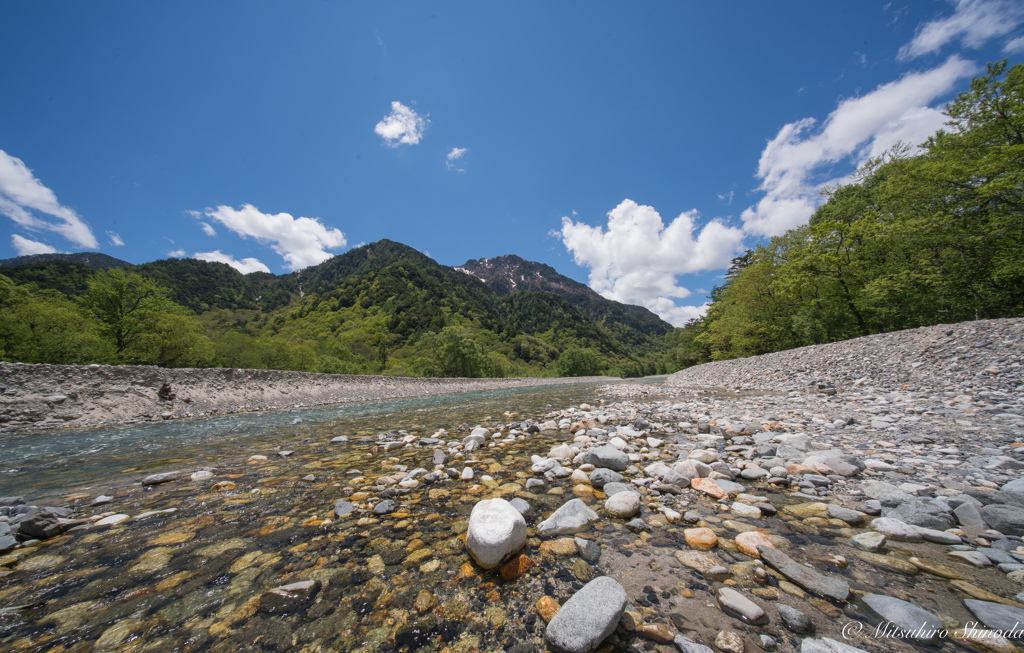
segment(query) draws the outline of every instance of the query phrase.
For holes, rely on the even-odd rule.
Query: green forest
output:
[[[1008,68],[1005,62],[992,64],[946,107],[947,126],[927,140],[916,154],[904,143],[860,168],[855,183],[825,190],[826,199],[806,225],[792,230],[734,259],[722,285],[714,289],[707,314],[668,335],[670,367],[679,368],[709,361],[748,356],[902,329],[970,320],[1024,315],[1024,64]]]
[[[913,327],[1024,314],[1024,64],[1008,68],[1005,62],[992,64],[946,107],[948,125],[915,150],[903,143],[861,167],[854,183],[824,190],[824,201],[808,222],[734,259],[722,285],[713,290],[707,313],[676,330],[641,307],[628,307],[558,283],[502,294],[472,276],[441,265],[411,247],[385,240],[357,248],[315,266],[287,275],[241,274],[225,264],[178,258],[119,268],[109,256],[93,266],[64,257],[5,268],[0,280],[0,360],[36,363],[150,364],[171,367],[239,367],[334,373],[472,377],[608,375],[630,377],[666,373],[703,362],[746,356]]]
[[[64,364],[145,364],[169,367],[227,367],[293,370],[327,373],[467,377],[615,375],[636,376],[666,372],[664,336],[673,328],[648,313],[633,321],[635,313],[605,299],[606,306],[590,306],[590,318],[563,296],[531,289],[503,297],[476,278],[441,265],[411,247],[385,240],[361,247],[300,272],[279,276],[263,273],[243,275],[225,264],[186,259],[171,259],[132,266],[97,269],[73,260],[47,260],[6,268],[0,282],[0,358],[10,361]]]

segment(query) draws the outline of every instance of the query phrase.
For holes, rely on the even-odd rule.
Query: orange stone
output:
[[[707,550],[715,547],[719,541],[714,531],[708,528],[691,528],[689,529],[684,529],[684,537],[686,542],[691,548],[699,550]]]
[[[543,596],[536,604],[537,612],[545,622],[550,623],[551,620],[559,610],[560,606],[556,600],[548,596]]]
[[[554,540],[548,540],[543,542],[540,547],[540,551],[551,553],[557,555],[575,555],[577,552],[577,547],[573,538],[562,538]]]
[[[591,486],[587,485],[580,484],[573,487],[573,494],[579,498],[588,499],[594,499],[594,490]]]
[[[195,533],[189,532],[167,532],[147,542],[148,546],[163,546],[179,544],[189,541],[195,536]]]
[[[234,489],[238,486],[234,483],[229,481],[222,481],[217,483],[211,487],[211,491],[226,491]]]
[[[652,624],[642,624],[636,628],[636,633],[642,637],[652,640],[659,643],[665,644],[673,642],[674,638],[674,633],[667,625],[660,623],[654,623]]]
[[[756,558],[761,558],[757,548],[760,546],[765,546],[771,548],[776,548],[772,542],[762,533],[757,531],[751,531],[738,534],[735,538],[735,542],[739,550],[746,555]]]
[[[476,571],[471,563],[467,562],[462,564],[460,568],[459,575],[462,578],[471,578],[476,576]]]
[[[513,580],[524,574],[536,564],[527,556],[522,554],[517,556],[500,567],[500,574],[503,579],[508,581]]]
[[[699,478],[691,480],[690,486],[716,499],[724,499],[728,498],[728,493],[726,492],[716,484],[709,478]]]

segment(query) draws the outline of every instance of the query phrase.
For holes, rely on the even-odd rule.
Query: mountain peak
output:
[[[526,260],[516,255],[506,255],[498,257],[469,260],[465,264],[452,268],[478,279],[504,297],[523,291],[535,291],[551,293],[561,296],[577,307],[590,319],[607,326],[617,324],[624,328],[623,334],[632,331],[636,336],[627,336],[627,341],[638,342],[645,337],[658,337],[672,331],[672,326],[644,307],[623,304],[603,297],[587,286],[559,273],[552,267],[542,263]]]
[[[554,268],[542,263],[526,260],[516,255],[504,255],[499,257],[470,260],[454,269],[478,278],[501,295],[506,296],[522,290],[534,290],[562,294],[583,295],[589,298],[599,297],[596,292],[584,285],[558,273]]]

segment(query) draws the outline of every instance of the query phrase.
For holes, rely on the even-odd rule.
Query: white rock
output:
[[[641,504],[641,498],[639,494],[631,491],[617,493],[606,500],[605,507],[606,512],[613,517],[625,519],[633,516],[639,512]]]
[[[688,459],[707,464],[710,464],[718,460],[718,456],[717,452],[705,449],[700,449],[689,452]]]
[[[731,512],[737,516],[741,517],[756,518],[761,518],[761,511],[759,508],[742,503],[734,502],[730,508]]]
[[[95,522],[97,526],[102,526],[115,524],[130,518],[130,516],[126,514],[116,514],[101,519]]]
[[[496,498],[477,502],[471,513],[466,538],[467,549],[476,562],[485,569],[494,569],[505,559],[520,549],[526,541],[527,533],[526,523],[520,512],[505,499]]]

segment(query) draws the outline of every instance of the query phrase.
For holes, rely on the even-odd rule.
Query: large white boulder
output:
[[[470,554],[483,569],[494,569],[504,560],[517,551],[524,545],[527,535],[527,526],[522,514],[505,499],[496,498],[481,501],[475,505],[471,513],[466,538],[466,544]]]

